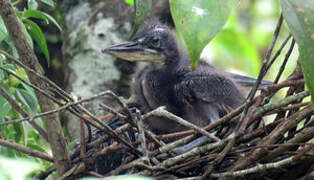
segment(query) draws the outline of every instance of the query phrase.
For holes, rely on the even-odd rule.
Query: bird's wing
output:
[[[177,88],[180,88],[183,93],[183,94],[187,99],[191,100],[195,99],[199,99],[203,101],[211,103],[213,102],[222,101],[236,91],[237,89],[233,82],[229,79],[222,76],[216,75],[208,75],[190,74],[192,75],[187,74],[185,78],[180,83]]]
[[[244,99],[242,95],[236,86],[233,81],[226,77],[218,74],[213,74],[201,73],[194,71],[186,74],[182,81],[176,85],[177,92],[180,92],[179,96],[187,103],[191,105],[200,105],[200,108],[206,107],[207,108],[215,108],[214,111],[218,112],[219,116],[220,117],[226,114],[238,106],[242,103]],[[213,110],[210,109],[206,111],[209,113]]]
[[[254,78],[246,76],[230,73],[229,73],[232,79],[233,78],[235,81],[236,82],[242,86],[248,87],[252,87],[254,86],[256,82],[256,78]],[[260,85],[263,86],[271,85],[274,84],[270,81],[266,80],[262,80]]]

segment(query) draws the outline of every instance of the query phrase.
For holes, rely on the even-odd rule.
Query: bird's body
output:
[[[235,82],[225,73],[209,65],[205,62],[201,61],[197,69],[193,71],[190,69],[189,60],[187,59],[181,59],[180,65],[169,66],[157,68],[153,65],[149,65],[139,72],[135,78],[134,85],[135,103],[141,105],[141,109],[144,113],[165,105],[167,110],[199,126],[204,126],[218,119],[240,105],[244,99]],[[153,118],[147,121],[150,128],[157,133],[168,133],[187,129],[175,122],[167,119]]]
[[[104,52],[109,53],[120,58],[132,61],[137,61],[137,60],[150,62],[151,63],[137,73],[133,85],[133,89],[135,96],[134,103],[140,106],[140,110],[145,113],[162,106],[166,106],[167,110],[198,126],[204,126],[216,120],[225,115],[238,106],[243,102],[244,96],[240,90],[241,84],[252,85],[255,79],[225,72],[214,67],[203,61],[200,61],[198,66],[195,70],[191,70],[189,56],[180,49],[174,36],[166,26],[153,22],[144,25],[133,39],[129,42],[107,48]],[[147,121],[148,127],[154,132],[158,134],[174,132],[186,129],[181,125],[167,119],[159,118],[152,118]]]

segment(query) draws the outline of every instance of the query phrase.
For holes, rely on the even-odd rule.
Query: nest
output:
[[[299,88],[304,86],[304,81],[301,73],[294,73],[286,80],[278,84],[271,85],[262,89],[260,94],[236,109],[219,120],[204,127],[200,128],[169,112],[163,106],[145,114],[141,114],[137,109],[130,109],[120,101],[124,110],[117,112],[104,104],[100,105],[112,114],[104,116],[105,121],[102,132],[98,130],[89,137],[88,143],[80,146],[72,153],[72,159],[76,164],[76,173],[71,174],[82,175],[88,172],[102,177],[107,176],[126,174],[138,174],[163,179],[177,179],[184,178],[195,179],[220,178],[255,179],[294,179],[299,178],[304,179],[313,177],[314,148],[311,140],[314,136],[314,110],[310,102],[302,102],[310,93]],[[168,134],[156,135],[144,127],[145,120],[153,116],[167,118],[190,128],[190,130]],[[278,90],[289,86],[286,97],[276,102],[268,102]],[[207,141],[191,148],[185,147],[185,150],[177,151],[181,147],[200,137],[206,137]],[[275,118],[270,122],[265,124],[265,117],[271,115]],[[87,150],[84,154],[82,158],[82,148]]]

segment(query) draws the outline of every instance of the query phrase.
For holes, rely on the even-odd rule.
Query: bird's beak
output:
[[[127,42],[109,47],[102,50],[103,53],[107,53],[119,58],[129,61],[146,61],[158,64],[163,63],[165,60],[165,56],[161,53],[153,49],[147,48],[137,42],[130,41],[128,42]]]

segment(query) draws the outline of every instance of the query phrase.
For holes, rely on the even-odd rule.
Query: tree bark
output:
[[[8,0],[0,0],[0,13],[12,40],[16,48],[20,58],[23,63],[38,73],[40,73],[39,65],[37,58],[28,41],[27,40],[17,16],[16,15],[13,7]],[[55,165],[60,176],[70,167],[70,160],[69,155],[67,150],[64,136],[59,119],[58,114],[51,114],[43,117],[48,136],[48,140],[50,144],[52,151],[54,159]],[[41,111],[45,112],[54,109],[54,105],[53,101],[49,99],[45,96],[39,92],[35,91],[41,110]],[[40,88],[48,92],[48,84],[44,83],[36,76],[28,72],[28,76],[31,83]]]
[[[133,19],[133,7],[126,4],[124,0],[108,1],[102,1],[98,0],[92,1],[80,1],[73,3],[73,1],[65,0],[60,5],[64,19],[64,28],[62,54],[63,52],[63,68],[65,72],[65,82],[66,90],[76,96],[84,98],[88,97],[105,90],[111,90],[121,96],[128,97],[130,93],[129,85],[135,68],[135,63],[131,63],[119,60],[111,56],[101,53],[101,50],[113,44],[119,43],[127,39],[132,27],[131,22]],[[65,122],[71,141],[79,139],[80,133],[79,122],[78,118],[66,111],[62,116],[62,121]],[[113,107],[117,107],[112,100],[105,98],[99,98],[84,105],[87,109],[98,116],[105,114],[99,109],[99,104],[104,103]]]

